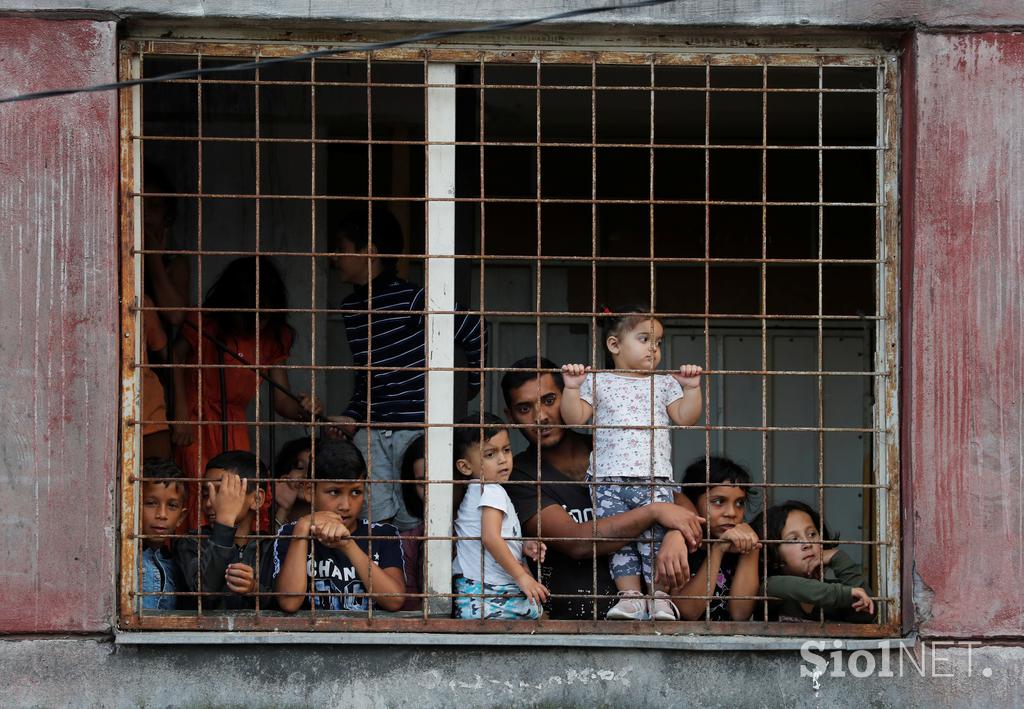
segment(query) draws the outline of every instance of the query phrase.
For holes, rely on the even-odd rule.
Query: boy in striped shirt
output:
[[[372,228],[363,209],[332,230],[332,265],[342,280],[355,288],[342,304],[346,334],[355,365],[387,368],[357,372],[352,398],[342,415],[329,417],[348,434],[367,460],[371,481],[398,480],[405,448],[420,434],[425,415],[425,372],[419,369],[425,366],[425,295],[423,287],[400,278],[396,272],[397,255],[403,253],[404,239],[398,221],[384,205],[372,207]],[[371,522],[390,523],[404,531],[420,523],[405,510],[399,484],[369,485],[367,505]],[[455,315],[455,344],[463,350],[469,368],[479,367],[483,356],[483,321],[478,315]],[[480,374],[470,375],[468,399],[475,398],[480,388]]]

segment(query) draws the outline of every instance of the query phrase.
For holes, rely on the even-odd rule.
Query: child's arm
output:
[[[844,552],[838,549],[834,549],[823,552],[828,555],[826,562],[832,570],[839,582],[853,587],[854,602],[852,608],[856,612],[847,619],[853,622],[870,622],[875,612],[874,601],[870,598],[871,590],[868,580],[863,575],[861,566],[857,564]]]
[[[564,423],[570,425],[581,425],[591,418],[593,411],[592,406],[580,398],[580,388],[591,369],[581,364],[567,364],[562,367],[564,387],[560,404],[560,409]]]
[[[162,357],[166,358],[166,352],[164,352],[168,344],[166,332],[160,321],[158,314],[151,312],[143,312],[142,316],[145,339],[145,346],[148,351],[161,353]],[[154,307],[155,304],[149,296],[144,296],[144,307]]]
[[[192,590],[198,590],[200,574],[203,591],[222,592],[225,588],[236,593],[250,592],[245,580],[246,572],[235,568],[234,574],[228,571],[233,567],[245,566],[251,576],[252,568],[245,564],[233,564],[229,561],[234,555],[236,521],[244,512],[247,481],[236,474],[225,472],[218,485],[206,482],[207,490],[214,512],[215,521],[212,525],[210,536],[202,541],[201,566],[196,551],[198,545],[184,545],[182,569]]]
[[[169,267],[164,264],[164,254],[151,253],[145,256],[145,268],[148,281],[152,288],[156,302],[162,307],[175,308],[184,308],[188,306],[188,284],[190,277],[189,268],[187,259],[177,256],[173,258]],[[159,229],[147,234],[146,248],[158,251],[167,249],[167,238],[165,229]],[[185,320],[185,312],[181,310],[160,311],[160,316],[172,325],[179,325]]]
[[[300,401],[296,401],[279,390],[275,388],[273,393],[275,410],[277,414],[294,421],[307,421],[322,413],[323,408],[321,402],[316,398],[304,394],[299,397]],[[271,381],[290,392],[290,386],[287,371],[277,367],[269,369],[268,376]]]
[[[183,367],[172,367],[172,378],[174,390],[174,419],[181,421],[189,420],[188,394],[185,381],[186,371]],[[170,424],[172,435],[172,442],[178,446],[188,446],[193,442],[195,435],[195,427],[191,424]],[[192,348],[187,339],[180,335],[176,339],[172,348],[172,364],[180,364],[187,362],[192,353]]]
[[[759,555],[757,551],[752,551],[740,555],[729,591],[730,599],[728,603],[729,616],[735,621],[744,621],[750,619],[755,609],[757,601],[753,599],[736,598],[746,596],[756,596],[760,584],[759,575]]]
[[[213,523],[211,533],[211,537],[201,540],[182,537],[175,546],[175,557],[189,590],[195,592],[200,590],[200,576],[202,579],[202,592],[220,592],[224,590],[226,580],[225,573],[233,553],[234,537],[234,528],[218,523]],[[202,546],[201,563],[199,550],[200,542]]]
[[[501,529],[503,518],[505,514],[501,509],[485,506],[480,508],[481,516],[481,534],[483,546],[512,578],[530,601],[541,605],[548,599],[548,591],[544,586],[534,579],[527,567],[520,563],[510,549],[507,542],[501,535]]]
[[[766,583],[766,595],[776,597],[830,610],[846,610],[852,608],[855,599],[853,593],[854,587],[839,583],[833,583],[795,576],[785,575],[769,576]]]
[[[721,539],[729,544],[725,545],[724,553],[734,553],[738,557],[734,574],[729,587],[729,595],[728,608],[732,620],[748,620],[753,613],[756,603],[754,599],[737,599],[736,596],[756,596],[760,581],[758,575],[758,553],[762,546],[756,531],[747,523],[739,523],[721,535]]]
[[[702,413],[702,398],[700,384],[702,368],[696,365],[682,365],[678,371],[672,373],[673,378],[679,383],[684,392],[684,396],[669,404],[667,411],[670,418],[677,426],[692,426],[699,420]]]
[[[843,584],[862,588],[870,591],[868,581],[863,575],[861,567],[857,564],[844,552],[838,549],[824,551],[822,555],[829,555],[826,560],[826,564],[832,569],[838,581]]]
[[[350,532],[340,519],[319,521],[311,527],[310,533],[321,543],[328,547],[341,551],[348,558],[365,587],[369,590],[371,586],[371,574],[373,591],[370,596],[382,609],[390,611],[400,610],[404,604],[405,582],[403,569],[399,567],[382,568],[370,559],[369,555],[361,549],[355,540],[351,539]]]
[[[306,515],[298,520],[292,530],[292,537],[288,541],[287,550],[279,572],[275,578],[273,586],[276,593],[292,595],[277,595],[277,605],[283,612],[292,613],[300,609],[308,590],[308,581],[306,564],[309,552],[309,532],[313,515]],[[317,512],[318,516],[332,514],[325,512]]]
[[[481,334],[486,331],[487,327],[482,318],[475,314],[456,314],[455,319],[455,343],[462,348],[466,358],[466,366],[471,370],[478,368],[483,360],[483,345],[486,340]],[[474,399],[481,387],[481,375],[471,373],[468,379],[468,393],[467,400]],[[422,299],[420,299],[418,305],[414,302],[413,309],[422,308]],[[456,304],[456,310],[461,309]],[[424,292],[421,288],[420,295]]]
[[[708,592],[708,578],[717,579],[721,564],[723,553],[726,545],[719,543],[712,543],[708,554],[698,570],[682,588],[681,595],[688,596],[705,596]],[[676,601],[682,617],[687,620],[695,620],[700,618],[706,610],[707,599],[689,598],[681,598]],[[715,588],[713,584],[710,591],[713,595]]]

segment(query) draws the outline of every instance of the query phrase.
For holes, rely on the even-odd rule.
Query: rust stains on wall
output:
[[[109,626],[113,604],[112,565],[114,554],[110,497],[116,468],[117,392],[117,96],[109,92],[0,106],[0,360],[4,374],[0,414],[0,632],[95,631]],[[0,90],[6,95],[36,90],[113,81],[115,77],[115,28],[112,23],[5,18],[0,24]]]
[[[1024,183],[1024,34],[980,34],[972,35],[921,35],[917,38],[915,132],[905,144],[915,168],[905,186],[912,219],[907,224],[905,250],[914,268],[904,286],[911,319],[904,347],[914,350],[903,382],[910,387],[904,412],[913,498],[914,558],[919,586],[930,589],[930,617],[923,619],[922,633],[949,636],[1019,636],[1024,629],[1024,544],[1022,540],[1022,463],[1024,459]]]

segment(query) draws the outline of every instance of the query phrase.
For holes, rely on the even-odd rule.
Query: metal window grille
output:
[[[891,635],[899,626],[899,596],[897,115],[898,77],[892,55],[883,51],[805,52],[523,50],[445,47],[388,49],[125,89],[121,97],[122,241],[122,438],[120,622],[127,629],[594,632],[868,636]],[[405,229],[402,271],[425,286],[426,365],[426,410],[426,491],[422,609],[412,612],[275,611],[275,593],[257,594],[252,610],[224,612],[209,609],[224,593],[179,592],[195,610],[143,611],[141,507],[142,426],[188,423],[171,416],[147,421],[142,414],[142,372],[197,371],[197,401],[223,371],[267,368],[259,337],[251,363],[229,354],[218,364],[146,360],[143,319],[186,313],[199,325],[218,314],[199,305],[216,274],[231,259],[256,255],[276,260],[293,292],[286,314],[298,332],[289,359],[272,366],[291,375],[291,386],[324,399],[328,413],[339,413],[356,374],[389,370],[386,361],[354,366],[345,351],[330,229],[335,212],[387,204]],[[664,369],[688,361],[704,366],[702,417],[693,427],[671,427],[675,473],[698,456],[741,454],[765,506],[794,496],[806,500],[828,520],[840,515],[859,528],[838,530],[870,579],[878,611],[873,625],[836,624],[821,615],[810,625],[764,621],[615,622],[602,619],[595,589],[580,598],[593,609],[585,620],[473,621],[451,619],[453,490],[452,423],[468,408],[503,413],[500,378],[519,356],[577,359],[602,369],[604,306],[638,301],[665,325]],[[119,69],[124,78],[299,54],[310,48],[293,44],[123,41]],[[256,380],[244,420],[256,456],[267,463],[283,439],[326,428],[323,420],[283,421],[273,413],[274,390]],[[187,307],[142,304],[149,286],[146,259],[185,259],[191,266]],[[486,360],[476,369],[460,365],[453,343],[455,318],[467,315],[487,325]],[[144,240],[146,206],[158,198],[177,207],[171,239],[159,249]],[[171,175],[170,187],[149,188],[151,164]],[[213,338],[196,337],[195,362],[220,346]],[[480,374],[480,398],[465,402],[466,379]],[[368,500],[391,484],[369,484]],[[240,421],[200,420],[210,428]],[[767,611],[768,598],[758,593],[756,606]]]

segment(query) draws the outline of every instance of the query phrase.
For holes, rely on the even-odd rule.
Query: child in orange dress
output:
[[[174,363],[200,364],[200,368],[174,368],[176,420],[205,423],[172,424],[172,439],[177,448],[177,461],[189,478],[201,477],[208,461],[220,453],[230,450],[252,451],[246,412],[261,383],[261,374],[286,389],[290,389],[286,370],[274,367],[288,360],[296,331],[287,323],[287,296],[285,285],[276,266],[266,257],[244,257],[230,263],[208,292],[202,308],[225,309],[202,313],[202,339],[200,335],[198,313],[188,313],[174,345],[173,358]],[[319,402],[303,394],[298,402],[275,388],[272,393],[276,414],[295,421],[310,421],[322,410]],[[201,528],[198,487],[193,481],[187,520],[192,528]],[[259,511],[257,527],[261,532],[269,529],[271,495],[268,484],[263,505]],[[258,307],[278,311],[255,314],[257,270],[259,279]],[[202,384],[202,401],[198,398],[200,380]],[[228,352],[222,351],[216,343],[226,345]]]

